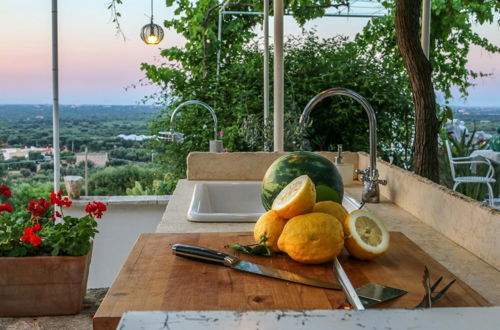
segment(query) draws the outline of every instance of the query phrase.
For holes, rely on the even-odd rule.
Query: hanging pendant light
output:
[[[161,42],[163,38],[164,34],[162,27],[158,25],[153,23],[153,0],[151,0],[151,22],[142,27],[141,32],[141,38],[146,44],[151,45],[155,45]]]

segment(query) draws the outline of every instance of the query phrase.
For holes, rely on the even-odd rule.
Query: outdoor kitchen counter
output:
[[[450,240],[418,219],[381,196],[381,204],[366,204],[365,208],[372,211],[385,221],[386,225],[390,231],[400,231],[413,241],[427,253],[475,290],[493,305],[500,305],[500,272],[490,265],[477,257],[473,254]],[[195,183],[203,181],[180,180],[171,198],[161,221],[156,230],[157,233],[189,233],[212,232],[244,232],[253,230],[254,223],[203,223],[191,222],[187,220],[187,213]],[[346,187],[346,191],[352,196],[359,200],[362,188],[361,184],[358,183],[350,187]]]

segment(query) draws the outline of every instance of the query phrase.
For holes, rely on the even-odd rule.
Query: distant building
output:
[[[151,139],[151,136],[141,135],[130,134],[132,135],[119,134],[118,137],[125,140],[138,141],[142,141],[146,140]]]
[[[42,153],[43,154],[50,153],[53,151],[49,148],[41,148],[32,147],[28,148],[5,148],[1,149],[1,151],[3,155],[3,159],[6,160],[10,159],[13,157],[22,157],[27,158],[28,155],[30,151],[31,152],[37,151]]]
[[[492,122],[489,120],[480,120],[480,123],[484,124]]]
[[[97,152],[95,153],[88,153],[87,156],[88,161],[92,162],[96,167],[105,167],[109,159],[108,157],[108,153],[106,152]],[[77,153],[76,156],[76,163],[85,162],[85,153]]]

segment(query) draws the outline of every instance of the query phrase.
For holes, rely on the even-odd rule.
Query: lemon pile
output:
[[[314,182],[306,175],[302,175],[290,182],[278,195],[273,202],[272,209],[261,216],[254,226],[254,238],[256,242],[264,244],[274,251],[287,253],[293,260],[301,263],[314,264],[329,262],[339,255],[344,245],[352,256],[364,260],[372,259],[383,254],[389,248],[389,234],[382,221],[370,212],[363,210],[357,210],[349,214],[342,205],[331,201],[324,201],[316,203],[316,192]]]

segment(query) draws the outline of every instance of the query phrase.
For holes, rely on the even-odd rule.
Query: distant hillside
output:
[[[88,146],[91,151],[106,151],[118,147],[127,147],[143,145],[143,143],[122,140],[117,137],[121,134],[128,135],[133,134],[140,135],[149,133],[148,128],[151,118],[161,110],[157,107],[132,105],[128,106],[86,105],[60,105],[60,145],[70,150],[79,151],[81,146]],[[0,105],[0,115],[2,119],[0,123],[0,144],[13,147],[32,146],[46,147],[52,145],[52,105]]]
[[[469,112],[481,113],[488,114],[493,114],[500,115],[500,106],[481,106],[483,107],[476,106],[458,106],[452,105],[451,108],[455,111],[461,110],[465,110]]]
[[[493,135],[496,134],[497,127],[500,126],[500,107],[479,107],[467,106],[469,107],[461,106],[451,106],[454,114],[454,118],[464,121],[466,126],[471,130],[482,130],[489,134]]]
[[[104,119],[107,121],[117,120],[134,121],[140,121],[149,120],[152,116],[161,110],[157,107],[150,106],[128,105],[111,106],[107,105],[60,105],[60,117],[61,121],[83,121],[92,122],[96,120]],[[10,123],[22,121],[52,122],[52,105],[0,105],[0,115],[5,127]]]

